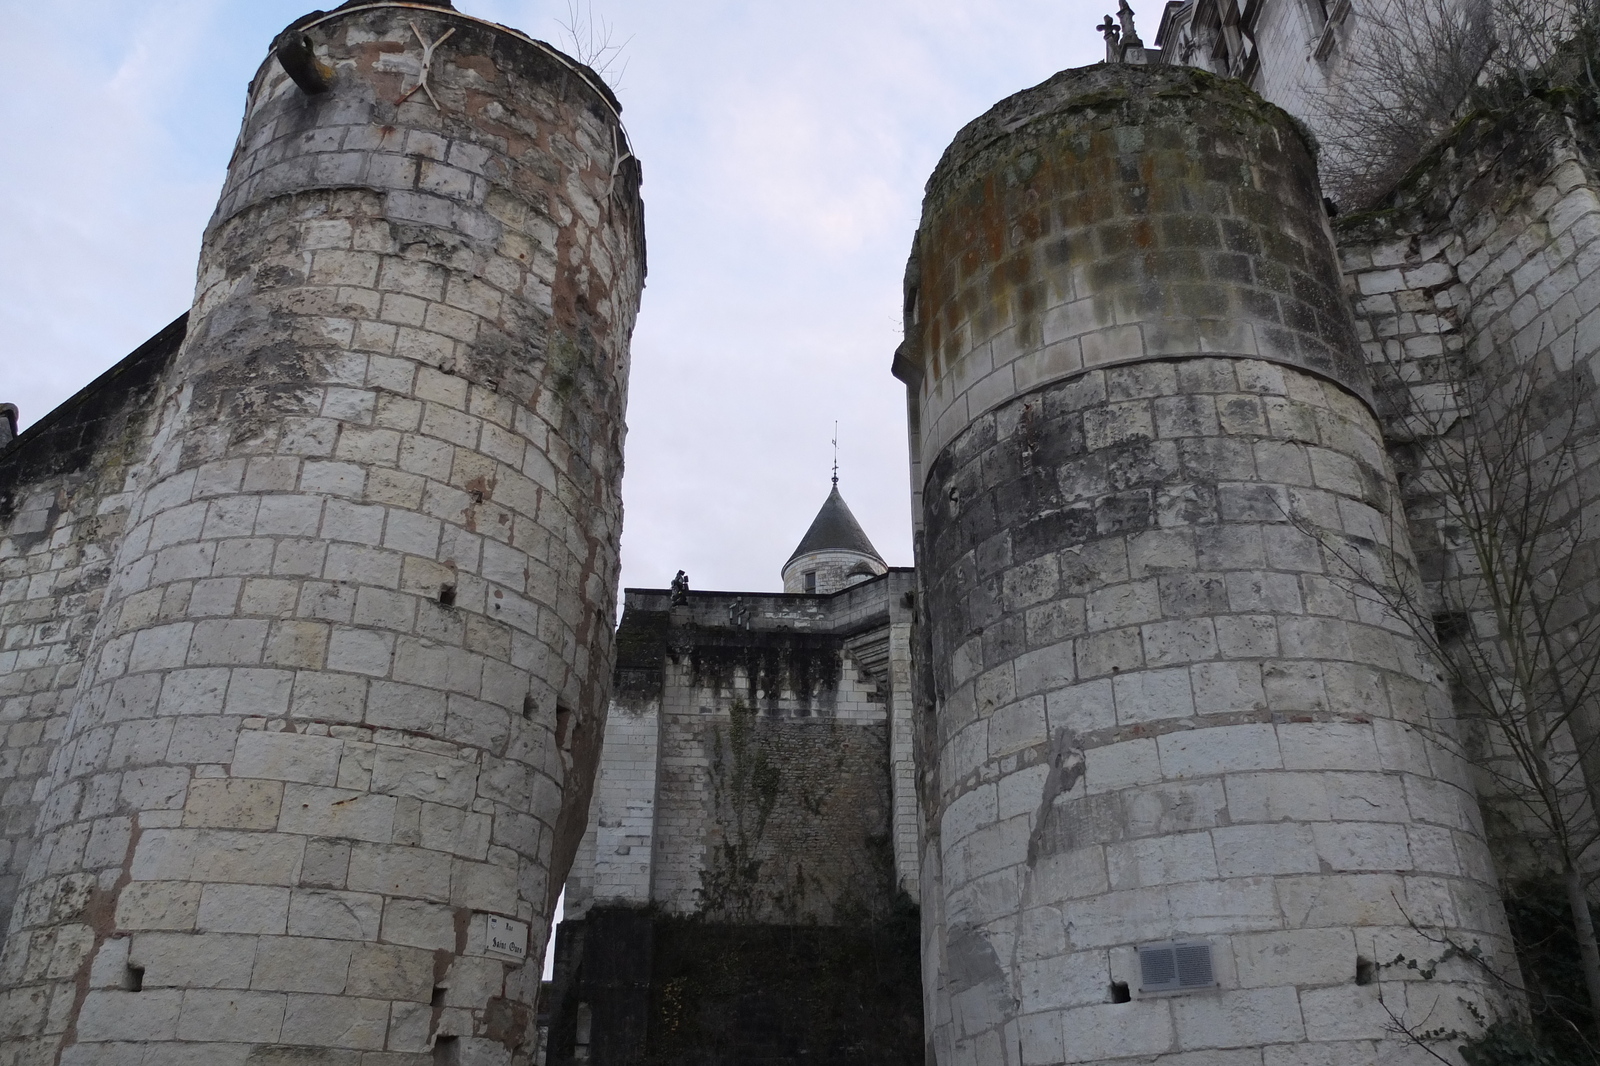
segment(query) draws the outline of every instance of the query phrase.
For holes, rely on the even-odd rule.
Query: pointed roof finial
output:
[[[882,559],[844,501],[835,485],[804,537],[785,565],[786,568],[801,556],[816,552],[844,551],[866,556],[881,563]]]
[[[838,423],[836,420],[832,443],[834,452],[832,476],[832,484],[836,488],[839,480],[838,471]]]

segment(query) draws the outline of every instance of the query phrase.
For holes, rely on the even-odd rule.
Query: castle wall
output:
[[[1474,964],[1449,963],[1426,983],[1371,964],[1395,957],[1430,958],[1428,927],[1510,962],[1505,926],[1466,768],[1437,730],[1449,703],[1400,621],[1352,593],[1343,553],[1410,553],[1390,519],[1396,495],[1340,282],[1307,148],[1289,119],[1237,86],[1192,71],[1091,68],[1067,73],[1001,104],[960,134],[930,181],[908,303],[907,383],[922,402],[924,497],[921,561],[938,725],[938,771],[931,783],[938,863],[925,950],[932,1052],[940,1063],[1155,1061],[1240,1048],[1238,1062],[1428,1062],[1431,1053],[1394,1034],[1390,1009],[1408,1023],[1471,1027],[1464,1000],[1492,1015],[1502,995]],[[1209,944],[1212,978],[1177,996],[1145,989],[1135,948],[1177,939]]]
[[[632,592],[619,638],[624,650],[590,822],[595,854],[578,895],[597,905],[655,905],[669,913],[766,922],[829,922],[838,906],[879,907],[893,888],[873,865],[892,861],[893,765],[909,776],[909,750],[892,765],[890,743],[891,688],[865,672],[837,632],[886,627],[891,581],[880,578],[831,598],[694,592],[687,606],[671,607],[663,594]],[[569,913],[578,917],[586,905],[569,894]]]
[[[1475,400],[1494,400],[1496,392],[1524,392],[1551,450],[1574,445],[1566,475],[1552,480],[1569,496],[1551,526],[1572,536],[1571,566],[1560,576],[1578,620],[1588,616],[1600,592],[1600,534],[1592,515],[1600,494],[1600,458],[1594,453],[1594,427],[1600,420],[1600,182],[1566,118],[1540,101],[1531,101],[1520,114],[1499,121],[1479,119],[1458,130],[1433,153],[1433,164],[1413,176],[1373,210],[1340,221],[1338,228],[1346,281],[1363,347],[1385,383],[1386,434],[1399,450],[1438,448],[1438,436],[1496,417],[1471,408]],[[1495,771],[1477,773],[1500,875],[1512,881],[1550,870],[1555,858],[1546,833],[1504,783],[1522,776],[1491,728],[1478,734],[1479,762]],[[1424,479],[1414,476],[1402,482],[1414,542],[1437,610],[1471,601],[1470,581],[1479,568],[1455,516]],[[1589,717],[1576,721],[1580,742],[1589,753],[1588,780],[1600,780],[1600,723]],[[1565,784],[1577,803],[1586,783],[1579,774]],[[1494,627],[1480,603],[1475,624],[1485,633]]]
[[[128,475],[146,456],[156,382],[183,339],[186,322],[180,319],[47,417],[0,455],[0,724],[0,924],[1,937],[33,850],[35,824],[51,758],[67,726],[67,716],[126,519]],[[126,847],[126,832],[107,831],[98,845],[116,852]]]
[[[892,811],[892,839],[897,885],[912,899],[919,897],[920,852],[922,829],[917,783],[917,745],[916,702],[913,689],[915,633],[911,605],[905,602],[905,596],[914,593],[901,594],[905,615],[891,622],[888,635],[890,686],[889,728]]]
[[[332,70],[332,91],[308,96],[269,58],[252,86],[243,133],[203,249],[188,337],[163,382],[159,430],[129,494],[127,524],[40,814],[38,838],[0,968],[10,992],[4,1054],[17,1061],[122,1062],[133,1056],[211,1063],[317,1061],[331,1054],[388,1053],[396,1064],[458,1055],[507,1062],[529,1054],[547,914],[580,836],[610,678],[625,380],[644,263],[638,181],[610,96],[560,55],[504,29],[441,10],[379,5],[326,15],[303,29]],[[421,44],[449,36],[425,69]]]
[[[883,700],[861,679],[853,661],[837,652],[837,687],[814,698],[754,696],[747,671],[734,669],[717,684],[693,683],[691,664],[682,665],[682,684],[670,686],[663,719],[663,770],[658,801],[665,824],[681,830],[661,839],[655,898],[668,912],[787,924],[834,921],[846,911],[882,908],[893,889],[892,858],[887,847],[890,827],[887,716]]]
[[[566,918],[558,934],[560,973],[552,1000],[551,1061],[606,1064],[808,1058],[843,1063],[919,1060],[920,1051],[906,1036],[921,1027],[915,971],[916,937],[902,887],[915,884],[915,798],[909,721],[909,572],[895,571],[827,596],[693,592],[675,604],[671,593],[629,589],[620,633],[616,684],[585,842],[568,887]]]
[[[1406,20],[1398,17],[1392,0],[1370,0],[1356,5],[1347,0],[1285,0],[1279,3],[1250,5],[1231,0],[1195,0],[1185,8],[1163,17],[1161,60],[1243,78],[1261,97],[1304,122],[1320,140],[1319,161],[1326,175],[1331,158],[1329,115],[1373,104],[1383,79],[1373,82],[1372,74],[1385,63],[1372,55],[1375,48],[1393,55]],[[1222,33],[1232,54],[1245,47],[1244,33],[1253,41],[1253,63],[1226,70],[1217,49],[1217,26],[1224,21],[1239,20],[1248,12],[1250,24],[1237,35]]]

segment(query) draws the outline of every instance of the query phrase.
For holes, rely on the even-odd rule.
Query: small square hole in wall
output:
[[[143,986],[146,968],[129,964],[126,969],[124,980],[124,990],[131,992],[139,992],[143,990]]]
[[[445,1006],[445,1000],[447,989],[442,986],[433,987],[430,1005],[436,1008]]]
[[[1373,961],[1363,956],[1358,956],[1356,962],[1355,981],[1357,985],[1369,985],[1373,983],[1375,974],[1375,969]]]
[[[438,1036],[435,1041],[433,1052],[433,1058],[434,1066],[461,1066],[461,1051],[459,1038],[455,1036]]]
[[[1132,997],[1128,983],[1124,981],[1112,981],[1110,988],[1110,1002],[1117,1004],[1131,1002]]]
[[[456,606],[457,589],[455,585],[451,584],[441,585],[438,599],[439,605],[447,607],[452,607]]]

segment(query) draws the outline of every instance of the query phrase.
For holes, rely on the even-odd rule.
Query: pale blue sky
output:
[[[619,96],[643,171],[651,270],[635,340],[625,490],[624,585],[663,587],[681,566],[697,588],[778,589],[780,568],[827,494],[833,420],[840,421],[842,491],[887,561],[911,563],[903,388],[888,373],[899,332],[899,286],[927,175],[958,128],[1002,97],[1104,53],[1093,25],[1114,3],[1077,0],[813,0],[807,2],[596,0],[594,6],[628,42]],[[311,6],[301,0],[0,0],[0,131],[0,400],[18,403],[27,424],[67,397],[188,307],[199,241],[237,133],[246,87],[276,32]],[[517,27],[560,46],[568,0],[457,0],[463,11]],[[1153,38],[1160,7],[1146,0],[1142,36]]]

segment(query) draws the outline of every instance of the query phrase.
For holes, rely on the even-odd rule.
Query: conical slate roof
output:
[[[882,563],[882,560],[840,494],[835,481],[834,486],[808,531],[787,562],[812,552],[834,550],[852,551],[866,555]]]

